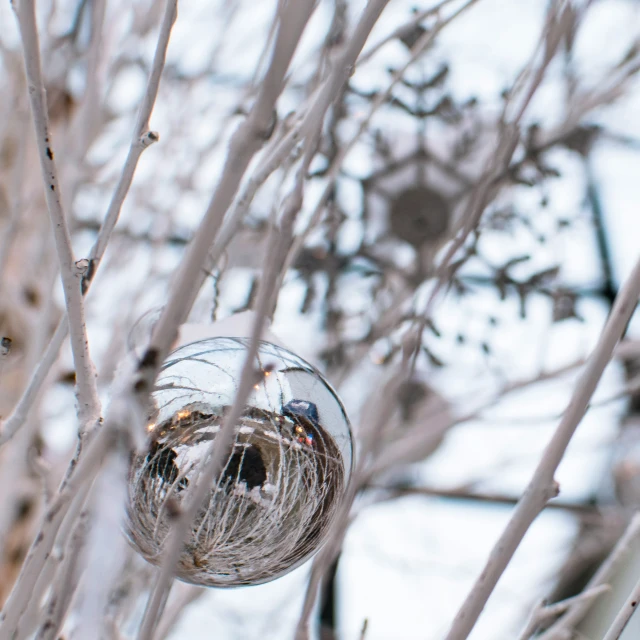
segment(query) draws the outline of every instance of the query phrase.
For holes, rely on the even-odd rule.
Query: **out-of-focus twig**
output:
[[[420,23],[428,17],[433,15],[437,16],[444,7],[452,2],[452,0],[443,0],[434,6],[415,13],[409,21],[395,29],[381,40],[370,47],[360,55],[357,61],[357,65],[362,65],[369,60],[384,46],[389,42],[401,37],[410,32],[421,24]]]
[[[508,505],[516,505],[519,497],[496,493],[478,492],[466,489],[442,489],[426,486],[384,485],[372,484],[367,487],[383,493],[379,501],[408,496],[420,496],[442,498],[452,500]],[[555,510],[567,511],[581,518],[591,519],[600,523],[605,515],[598,512],[598,508],[585,504],[555,500],[547,503],[547,508]]]
[[[153,640],[165,640],[171,632],[179,617],[183,612],[185,608],[203,595],[207,591],[203,588],[176,582],[176,596],[168,602],[164,612],[161,617]]]
[[[369,476],[373,477],[390,469],[397,465],[422,460],[433,451],[447,431],[455,426],[480,418],[485,411],[493,407],[498,400],[513,392],[521,390],[541,382],[555,379],[583,365],[583,358],[569,364],[550,371],[545,371],[533,377],[516,381],[506,385],[490,400],[481,406],[461,416],[451,417],[446,407],[439,406],[436,411],[428,413],[421,422],[414,427],[404,430],[394,439],[386,444],[371,463],[368,472]]]
[[[99,430],[87,445],[75,466],[64,481],[56,496],[45,512],[41,529],[33,542],[25,560],[19,577],[2,611],[0,629],[0,640],[11,640],[17,633],[20,618],[34,596],[34,589],[46,560],[50,558],[52,549],[61,526],[70,509],[71,505],[75,505],[74,514],[79,514],[87,494],[107,452],[113,444],[112,434],[106,430]]]
[[[53,584],[43,620],[35,636],[35,640],[54,640],[59,637],[59,633],[79,582],[81,573],[81,557],[86,535],[86,516],[81,516],[78,521],[70,538]]]
[[[447,249],[436,269],[436,281],[427,301],[421,318],[415,322],[407,337],[407,343],[412,351],[413,367],[420,349],[422,332],[431,314],[435,301],[454,275],[451,269],[453,259],[477,226],[487,205],[497,194],[501,188],[500,179],[506,172],[516,150],[520,137],[520,127],[524,114],[541,84],[567,27],[566,20],[567,3],[563,0],[554,0],[548,9],[544,27],[537,46],[531,59],[514,84],[505,105],[499,125],[499,133],[495,148],[487,163],[487,168],[470,195],[468,204],[462,217],[460,228]],[[542,59],[538,60],[540,51],[542,51]]]
[[[229,147],[229,152],[220,179],[197,232],[188,246],[184,257],[175,276],[167,303],[155,327],[147,353],[148,359],[153,366],[142,367],[140,374],[147,379],[148,388],[155,377],[157,369],[176,337],[178,327],[186,318],[195,300],[208,253],[250,161],[271,133],[274,122],[274,109],[276,101],[282,90],[286,73],[303,31],[315,7],[313,2],[294,2],[290,0],[282,4],[282,10],[278,16],[279,28],[271,60],[262,82],[255,104],[246,120],[233,135]]]
[[[632,547],[637,541],[640,536],[640,514],[636,514],[631,520],[627,528],[609,555],[596,572],[585,587],[585,591],[591,590],[599,586],[609,583],[621,564],[625,561]],[[579,601],[571,605],[565,614],[543,633],[538,639],[543,640],[562,640],[570,636],[576,625],[582,620],[589,610],[591,603],[586,601]]]
[[[563,613],[568,609],[573,606],[580,603],[586,603],[589,607],[598,596],[611,590],[609,585],[604,584],[589,589],[578,595],[550,605],[548,605],[543,602],[536,605],[524,629],[518,637],[518,640],[529,640],[541,624]]]
[[[360,52],[371,30],[388,2],[388,0],[371,0],[340,54],[336,55],[331,73],[312,96],[306,108],[302,107],[295,121],[282,137],[276,140],[265,150],[264,155],[254,173],[249,179],[231,211],[226,222],[206,259],[206,269],[197,271],[189,282],[189,298],[174,320],[184,321],[184,316],[189,310],[206,276],[206,272],[211,270],[219,258],[230,239],[240,226],[242,220],[258,189],[276,169],[280,167],[288,157],[297,155],[296,145],[309,137],[314,138],[323,121],[327,110],[353,67]],[[288,250],[288,259],[284,270],[289,268],[293,256],[300,248],[300,243],[297,239],[293,245],[293,250]]]
[[[407,70],[434,41],[438,34],[456,18],[479,0],[468,0],[453,13],[445,18],[440,19],[432,29],[422,34],[413,46],[408,60],[398,69],[393,74],[390,82],[384,91],[380,92],[372,102],[365,118],[359,123],[356,133],[346,142],[341,146],[327,174],[327,183],[320,197],[317,201],[305,231],[296,237],[287,257],[287,268],[289,268],[297,256],[309,234],[319,221],[328,200],[335,187],[336,180],[345,158],[359,140],[374,116],[382,105],[386,102],[391,94],[392,90],[401,79]]]
[[[315,6],[314,2],[299,2],[295,8],[284,2],[278,17],[280,23],[273,54],[254,109],[245,123],[234,136],[223,174],[198,233],[189,248],[177,277],[176,285],[154,332],[149,349],[162,357],[168,349],[185,311],[183,305],[193,302],[194,279],[183,281],[191,275],[196,278],[204,265],[210,245],[222,221],[222,217],[236,190],[243,172],[259,147],[260,137],[268,126],[275,102],[282,88],[285,74],[307,22]],[[277,276],[282,265],[277,264],[284,249],[281,245],[282,238],[274,228],[259,290],[255,322],[234,403],[216,438],[206,465],[200,472],[189,503],[178,517],[169,537],[163,556],[160,572],[145,611],[138,636],[139,640],[151,640],[158,620],[159,610],[169,584],[186,534],[211,484],[221,471],[231,445],[235,426],[254,381],[254,361]],[[292,226],[295,214],[301,205],[301,200],[291,211],[292,219],[284,222]],[[153,361],[149,368],[153,378],[159,362]]]
[[[255,318],[248,343],[247,352],[233,404],[205,458],[206,463],[199,472],[193,492],[183,510],[177,517],[165,547],[159,574],[145,611],[137,640],[151,640],[159,616],[159,612],[187,533],[208,492],[221,473],[233,442],[234,430],[250,392],[255,382],[255,359],[271,302],[278,282],[278,275],[282,266],[285,245],[292,232],[293,224],[303,201],[294,197],[285,211],[281,225],[284,229],[273,227],[270,235],[263,274],[258,291],[255,312]]]

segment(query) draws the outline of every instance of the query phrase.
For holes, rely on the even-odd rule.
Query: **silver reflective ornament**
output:
[[[343,497],[352,467],[353,443],[348,419],[339,398],[317,370],[290,351],[270,343],[261,342],[255,364],[258,378],[235,430],[234,446],[218,481],[213,485],[194,522],[179,559],[177,578],[194,584],[220,587],[262,583],[279,577],[302,563],[319,547]],[[210,338],[183,346],[172,353],[162,367],[153,396],[154,411],[149,427],[151,444],[146,454],[134,458],[129,479],[128,538],[142,556],[157,565],[174,516],[194,485],[198,473],[233,401],[247,352],[247,340],[239,338]]]

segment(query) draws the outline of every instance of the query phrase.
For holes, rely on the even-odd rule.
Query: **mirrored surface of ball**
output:
[[[334,391],[315,368],[288,350],[262,341],[255,362],[256,380],[241,417],[234,426],[234,443],[220,476],[208,490],[206,498],[193,523],[178,561],[177,578],[197,585],[230,586],[262,583],[279,577],[301,564],[320,546],[344,494],[352,468],[353,446],[350,427],[344,408]],[[129,481],[128,538],[141,555],[149,561],[158,564],[173,521],[182,504],[187,500],[224,420],[233,403],[247,353],[247,340],[234,338],[212,338],[185,345],[171,354],[163,366],[152,395],[153,410],[149,424],[150,444],[147,451],[133,460]]]

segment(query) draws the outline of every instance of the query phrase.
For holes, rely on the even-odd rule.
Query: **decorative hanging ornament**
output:
[[[343,405],[321,374],[312,366],[283,347],[261,341],[255,362],[256,381],[240,419],[234,427],[234,444],[222,472],[210,490],[190,529],[177,564],[177,578],[192,584],[223,587],[263,583],[275,579],[297,567],[318,549],[335,515],[352,471],[353,445],[350,426]],[[244,338],[215,337],[193,342],[174,350],[162,367],[152,399],[154,409],[148,427],[151,443],[146,453],[133,459],[129,480],[128,537],[138,552],[148,561],[157,565],[177,511],[188,498],[226,415],[233,404],[247,352],[248,340]]]

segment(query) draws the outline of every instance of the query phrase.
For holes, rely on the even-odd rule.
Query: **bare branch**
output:
[[[80,559],[86,535],[86,517],[81,516],[71,536],[54,582],[46,609],[46,615],[35,636],[36,640],[54,640],[58,637],[66,614],[76,590],[80,577]]]
[[[294,200],[285,213],[290,218],[281,221],[285,231],[274,227],[271,232],[263,275],[258,292],[255,313],[256,314],[247,348],[247,352],[233,404],[211,446],[206,457],[206,463],[198,475],[195,488],[188,503],[177,519],[165,548],[160,572],[145,611],[138,638],[142,640],[151,640],[159,615],[160,608],[165,597],[181,549],[189,528],[207,493],[222,471],[233,443],[234,430],[255,380],[254,363],[270,304],[274,294],[284,253],[284,247],[302,202]]]
[[[359,140],[379,108],[387,101],[393,89],[408,69],[433,42],[442,29],[478,1],[476,0],[469,0],[449,16],[438,21],[434,27],[422,34],[411,49],[411,54],[406,62],[398,69],[393,74],[389,84],[384,91],[379,93],[373,101],[365,118],[361,120],[355,134],[341,146],[327,174],[328,181],[321,195],[316,204],[305,232],[297,236],[288,256],[287,267],[290,267],[303,245],[309,233],[319,221],[328,200],[334,189],[336,181],[345,158]],[[438,9],[448,3],[444,2],[439,5]],[[362,61],[358,60],[358,65]]]
[[[558,487],[554,480],[555,472],[575,431],[587,410],[590,400],[604,370],[612,358],[614,348],[621,337],[635,309],[640,293],[640,259],[620,291],[597,345],[586,364],[585,369],[576,386],[572,398],[554,435],[546,448],[533,476],[516,508],[506,528],[492,551],[485,567],[459,611],[447,636],[447,640],[462,640],[468,637],[496,584],[530,526],[549,500],[557,494]]]
[[[640,535],[640,514],[636,514],[631,520],[627,528],[607,558],[602,564],[586,586],[585,591],[591,590],[602,585],[608,584],[622,563],[626,561],[632,547]],[[565,615],[556,622],[540,636],[540,640],[560,640],[569,636],[576,625],[582,620],[589,610],[591,603],[586,601],[580,601],[572,605],[567,611]]]
[[[602,640],[619,640],[626,627],[637,608],[640,601],[640,579],[634,587],[631,593],[622,607],[616,616],[613,622]]]
[[[79,514],[89,491],[93,480],[99,472],[102,462],[113,443],[110,431],[103,429],[97,432],[87,445],[83,455],[79,457],[76,465],[62,484],[56,497],[46,511],[41,529],[33,542],[25,560],[19,577],[3,609],[0,628],[0,640],[11,640],[17,632],[21,617],[31,599],[35,598],[34,589],[46,561],[49,557],[60,528],[72,505],[70,516]]]
[[[187,585],[181,583],[177,583],[172,591],[177,591],[175,598],[170,599],[164,612],[157,626],[156,632],[154,636],[154,640],[165,640],[171,632],[178,618],[183,612],[185,608],[201,596],[206,592],[204,588]]]
[[[84,305],[80,288],[80,275],[76,267],[67,223],[62,204],[62,198],[50,131],[44,86],[41,68],[39,44],[33,0],[19,0],[11,3],[16,13],[22,42],[36,140],[39,152],[45,195],[56,245],[67,310],[73,356],[76,369],[78,412],[81,428],[97,419],[101,412],[96,385],[96,373],[90,357],[85,325]]]
[[[125,199],[131,186],[137,165],[143,151],[159,140],[158,134],[148,130],[150,117],[156,100],[171,32],[177,16],[177,0],[167,0],[165,12],[162,23],[145,95],[139,110],[127,158],[97,238],[89,253],[89,267],[82,277],[80,288],[82,295],[86,295],[99,267],[119,217]],[[57,357],[69,329],[64,317],[58,325],[26,388],[13,411],[4,423],[0,432],[0,446],[10,440],[26,419],[51,368]]]
[[[247,119],[234,134],[230,143],[228,156],[220,180],[197,232],[188,247],[175,278],[167,303],[155,327],[148,352],[155,353],[158,365],[167,353],[177,334],[177,326],[184,321],[195,299],[202,268],[206,263],[208,253],[250,161],[268,136],[274,116],[275,103],[283,87],[285,75],[307,22],[316,6],[311,0],[296,2],[291,1],[284,3],[278,17],[279,29],[270,64],[262,83],[256,102]],[[155,377],[155,369],[151,368],[151,378]]]
[[[547,606],[544,602],[536,605],[525,627],[519,636],[517,640],[529,640],[541,624],[563,613],[573,606],[583,603],[587,606],[591,606],[596,598],[605,593],[609,592],[612,588],[608,585],[604,584],[586,590],[582,593],[578,595]]]

